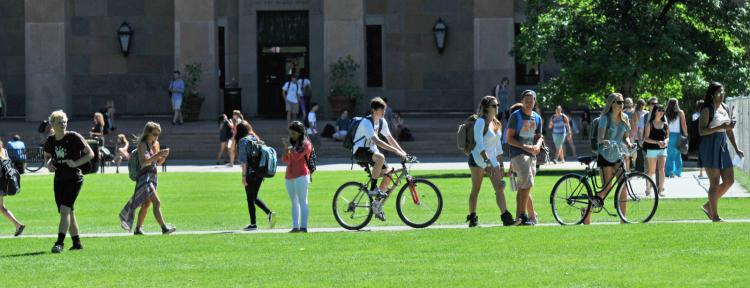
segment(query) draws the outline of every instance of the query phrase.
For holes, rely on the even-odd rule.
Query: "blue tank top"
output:
[[[565,134],[566,130],[564,120],[562,115],[558,117],[557,115],[553,115],[553,134]]]

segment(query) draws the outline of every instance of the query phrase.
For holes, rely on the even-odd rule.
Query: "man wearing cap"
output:
[[[512,113],[509,117],[507,133],[507,141],[510,146],[509,153],[511,160],[513,171],[517,173],[516,180],[517,193],[516,225],[533,225],[526,212],[526,208],[531,190],[534,184],[534,179],[536,172],[536,156],[540,151],[543,140],[543,136],[542,128],[543,124],[540,115],[533,110],[536,104],[536,93],[532,90],[527,90],[522,93],[522,108]]]

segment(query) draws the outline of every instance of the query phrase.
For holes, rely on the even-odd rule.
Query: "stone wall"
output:
[[[25,20],[25,9],[24,0],[4,0],[0,2],[0,81],[2,81],[8,109],[7,116],[21,116],[25,114],[26,81],[25,77],[25,28],[24,24]]]
[[[68,55],[72,70],[72,95],[75,115],[88,115],[102,107],[108,99],[112,99],[119,114],[167,114],[171,112],[171,106],[167,90],[174,68],[174,0],[73,0],[69,23],[70,29],[70,48]],[[124,20],[134,29],[129,56],[125,57],[121,52],[117,37],[117,31]]]
[[[383,89],[368,89],[368,96],[387,96],[392,107],[396,110],[427,111],[443,111],[472,110],[474,101],[464,101],[474,97],[474,0],[429,1],[367,0],[367,16],[382,15],[384,20],[383,31]],[[438,18],[442,18],[448,27],[446,45],[442,54],[437,50],[432,29]]]

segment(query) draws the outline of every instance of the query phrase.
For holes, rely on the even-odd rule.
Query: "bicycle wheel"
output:
[[[333,213],[336,220],[343,228],[350,230],[358,230],[366,226],[372,218],[373,214],[371,210],[371,198],[368,196],[366,188],[360,183],[354,182],[347,182],[338,188],[334,195],[333,204]]]
[[[634,172],[626,175],[624,179],[618,184],[617,192],[615,196],[615,207],[621,220],[626,223],[645,223],[652,219],[658,206],[659,196],[657,192],[657,187],[653,180],[645,174],[638,172]]]
[[[553,214],[557,222],[562,225],[576,225],[582,223],[586,214],[591,208],[591,198],[593,195],[588,183],[584,181],[584,176],[577,174],[566,174],[556,182],[550,196],[550,202]]]
[[[44,163],[44,159],[43,152],[41,147],[36,147],[34,148],[30,148],[26,150],[26,170],[30,172],[37,172],[42,168]]]
[[[407,183],[401,188],[397,197],[396,207],[398,215],[404,223],[413,228],[424,228],[429,226],[437,220],[442,210],[443,202],[442,196],[438,188],[432,183],[425,179],[413,179],[412,183]]]

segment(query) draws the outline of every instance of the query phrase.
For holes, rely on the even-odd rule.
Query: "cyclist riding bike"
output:
[[[392,152],[403,159],[407,157],[407,153],[403,150],[391,134],[384,116],[387,105],[382,98],[376,97],[370,101],[371,114],[362,119],[352,138],[354,142],[352,147],[353,159],[358,162],[364,162],[372,164],[372,169],[370,185],[368,194],[371,196],[384,197],[388,195],[384,192],[390,183],[390,179],[386,176],[378,188],[377,182],[379,178],[394,171],[385,164],[385,158],[384,154],[380,152],[379,148]],[[381,133],[387,142],[383,141],[379,135]]]

